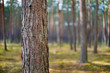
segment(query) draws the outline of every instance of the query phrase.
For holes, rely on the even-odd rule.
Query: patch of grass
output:
[[[110,52],[109,48],[103,45],[104,46],[99,46],[98,50],[98,54],[94,54],[93,51],[93,46],[92,48],[88,48],[88,60],[89,62],[85,64],[83,64],[79,63],[80,55],[80,44],[78,48],[77,47],[77,52],[71,51],[69,47],[69,44],[62,44],[62,46],[60,47],[55,43],[53,44],[49,44],[49,60],[50,66],[49,70],[50,68],[50,73],[110,73]],[[22,50],[22,48],[20,44],[11,44],[6,47],[8,47],[8,51],[4,51],[4,48],[2,44],[0,47],[0,73],[22,73],[22,61],[20,57],[18,56],[21,54]]]

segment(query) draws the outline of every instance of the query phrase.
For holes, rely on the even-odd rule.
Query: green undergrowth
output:
[[[80,45],[77,49],[77,52],[74,52],[74,50],[70,50],[68,44],[62,44],[61,47],[57,47],[59,46],[55,43],[51,44],[49,44],[49,60],[50,66],[49,70],[50,68],[50,73],[110,73],[110,49],[107,47],[103,45],[104,46],[99,46],[98,49],[98,54],[94,54],[93,51],[93,46],[92,48],[88,48],[88,63],[85,64],[79,63],[80,55]],[[8,51],[4,51],[4,49],[3,45],[0,45],[0,73],[22,73],[22,60],[20,56],[22,51],[22,49],[21,45],[17,44],[10,44],[12,45],[8,45]]]

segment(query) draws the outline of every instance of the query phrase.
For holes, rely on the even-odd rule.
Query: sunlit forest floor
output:
[[[88,48],[88,58],[89,62],[85,64],[81,64],[79,63],[80,55],[80,48],[77,48],[77,52],[72,51],[69,49],[69,45],[67,44],[63,44],[61,47],[61,48],[56,45],[58,44],[49,44],[50,50],[49,48],[50,53],[49,51],[50,58],[49,56],[50,66],[50,73],[110,73],[110,52],[109,48],[108,48],[103,45],[99,46],[98,49],[98,54],[93,54],[93,46],[92,48]],[[21,54],[22,50],[21,45],[15,44],[11,45],[8,45],[8,51],[4,51],[3,46],[2,44],[0,47],[0,73],[22,73],[22,63]]]

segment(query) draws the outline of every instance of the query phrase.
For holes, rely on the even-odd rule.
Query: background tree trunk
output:
[[[88,0],[89,6],[89,10],[88,14],[89,20],[89,43],[88,41],[89,47],[91,47],[91,43],[92,33],[92,9],[91,4],[92,6],[91,1],[92,0]]]
[[[109,38],[108,43],[109,48],[110,46],[110,0],[109,0],[108,5],[108,40]]]
[[[2,20],[2,4],[1,0],[0,1],[0,14],[1,12],[0,17],[0,40],[2,40],[3,33],[3,29]]]
[[[97,49],[98,37],[98,0],[96,0],[96,6],[95,19],[95,34],[94,47],[94,53],[97,53]]]
[[[86,16],[86,0],[79,0],[80,4],[80,17],[81,31],[81,49],[80,62],[82,63],[86,63],[88,61],[87,58],[88,60],[87,55],[87,26],[86,21],[87,23]]]
[[[53,0],[51,2],[51,15],[50,28],[50,34],[51,36],[50,40],[52,40],[52,35],[53,37],[52,33],[53,34],[54,22],[54,11],[53,4]]]
[[[6,31],[5,27],[6,29],[5,24],[5,20],[4,7],[4,0],[2,0],[2,20],[3,30],[4,34],[3,32],[4,44],[4,49],[7,51],[6,38]]]
[[[79,9],[80,8],[75,9],[77,10],[77,34],[78,46],[80,43],[80,14]],[[79,0],[77,0],[77,4],[79,8],[79,6]]]
[[[104,42],[107,42],[106,33],[106,22],[105,9],[104,4],[104,0],[102,1],[103,3],[103,32],[104,38]]]
[[[47,18],[47,0],[23,0],[22,3],[22,11],[23,15],[21,16],[23,17],[22,24],[23,22],[22,26],[22,30],[23,46],[23,73],[49,73],[49,65],[48,56],[49,58],[48,49],[48,32],[47,28],[48,23]]]
[[[58,19],[57,32],[57,43],[59,46],[60,48],[61,46],[61,42],[60,35],[60,31],[61,19],[61,10],[59,10],[59,4],[58,2],[57,7]]]
[[[75,23],[76,19],[75,12],[75,1],[73,0],[71,0],[72,10],[73,19],[72,17],[73,21],[73,41],[74,47],[74,51],[76,51],[76,28]]]
[[[68,34],[70,45],[70,49],[73,50],[72,43],[72,33],[70,24],[69,17],[68,4],[68,0],[66,0],[66,7],[67,11],[66,9],[67,12],[66,19],[67,17],[66,21],[67,19],[68,30]]]

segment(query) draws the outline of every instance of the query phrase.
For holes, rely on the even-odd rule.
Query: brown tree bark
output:
[[[66,19],[67,17],[66,21],[67,19],[68,29],[68,36],[70,45],[70,49],[73,50],[72,43],[72,33],[70,24],[69,15],[68,4],[68,0],[66,0],[66,7],[67,11],[66,9],[67,12]]]
[[[80,62],[82,63],[84,63],[88,62],[87,51],[87,25],[86,12],[86,0],[79,0],[80,4],[80,17],[81,31],[81,49]]]
[[[2,36],[3,31],[2,18],[2,5],[1,0],[0,1],[0,14],[1,12],[0,17],[0,39],[1,41],[3,34]]]
[[[91,4],[91,0],[88,0],[89,6],[88,16],[89,18],[89,42],[88,43],[90,48],[91,46],[92,39],[91,41],[92,35],[92,9]]]
[[[108,40],[109,38],[108,43],[109,48],[110,46],[110,0],[109,0],[108,5]]]
[[[96,0],[96,5],[95,18],[95,33],[94,46],[94,51],[92,52],[97,53],[97,49],[98,37],[98,0]]]
[[[77,11],[77,36],[78,44],[80,44],[80,13],[78,8],[76,9]],[[77,4],[79,8],[79,0],[77,0]]]
[[[53,0],[51,2],[51,17],[50,21],[51,19],[50,24],[50,29],[51,41],[52,39],[53,32],[54,22],[54,13],[53,4]]]
[[[6,31],[5,27],[6,29],[5,24],[5,18],[4,5],[4,0],[2,0],[2,22],[3,28],[3,32],[4,44],[4,48],[7,52],[7,48],[6,39]]]
[[[74,48],[73,48],[75,52],[76,50],[76,28],[75,23],[76,19],[75,12],[75,0],[71,0],[72,9],[72,13],[73,17],[72,15],[73,23],[73,40]]]
[[[22,3],[22,20],[23,18],[22,23],[22,30],[23,46],[23,73],[49,73],[49,63],[48,59],[49,55],[48,50],[48,28],[47,30],[48,26],[47,13],[47,0],[23,0]]]
[[[61,21],[61,17],[60,13],[61,15],[61,10],[59,10],[59,4],[58,2],[57,7],[58,18],[57,31],[57,43],[60,48],[61,46],[61,41],[60,34],[60,29]]]
[[[107,34],[106,29],[106,22],[105,9],[104,4],[104,0],[102,1],[103,3],[103,29],[104,41],[107,42],[106,34],[107,36],[106,32]]]

